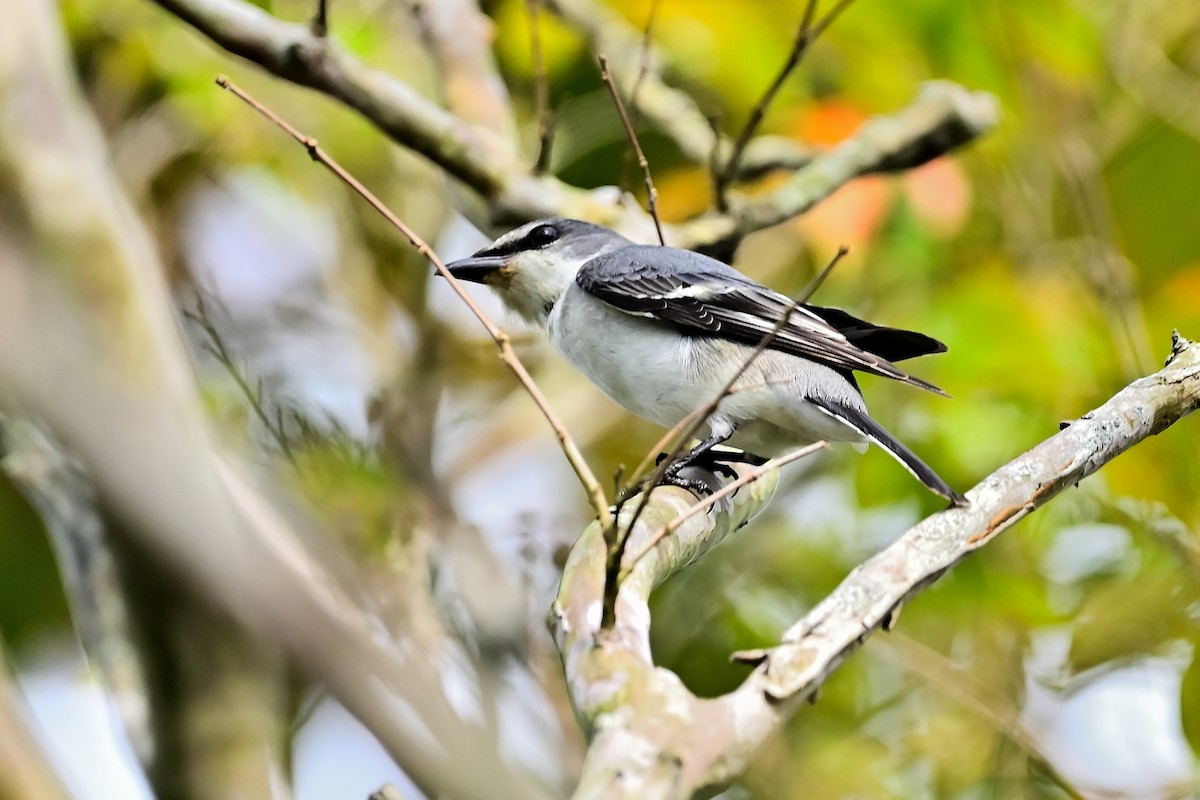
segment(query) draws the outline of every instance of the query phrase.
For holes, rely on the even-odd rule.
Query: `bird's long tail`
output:
[[[863,411],[829,400],[811,397],[807,399],[831,416],[859,433],[885,450],[927,487],[932,491],[950,500],[954,506],[962,507],[969,504],[964,496],[952,488],[931,468],[906,446],[871,418]]]

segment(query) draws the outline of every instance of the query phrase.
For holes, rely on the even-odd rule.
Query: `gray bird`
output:
[[[638,245],[607,228],[574,219],[548,218],[517,228],[471,256],[447,265],[455,278],[489,285],[510,309],[545,330],[559,352],[613,400],[637,415],[669,428],[712,399],[786,314],[793,301],[712,258],[674,247]],[[947,350],[943,343],[920,333],[874,325],[835,308],[799,305],[763,353],[747,369],[708,420],[709,436],[671,465],[671,475],[722,443],[762,456],[773,456],[816,441],[875,443],[886,450],[932,491],[962,506],[967,501],[897,439],[869,417],[853,371],[880,375],[943,395],[940,389],[899,369],[893,362]]]

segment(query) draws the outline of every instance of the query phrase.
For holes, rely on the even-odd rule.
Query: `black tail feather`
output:
[[[950,500],[953,505],[958,507],[967,506],[968,502],[963,495],[953,489],[935,472],[905,445],[893,436],[864,412],[830,400],[809,397],[808,400],[839,421],[853,429],[884,449],[928,488],[937,494]]]
[[[846,337],[848,341],[863,350],[894,362],[925,355],[946,352],[948,348],[941,342],[922,333],[877,325],[858,318],[838,308],[805,305],[807,309],[820,317]]]

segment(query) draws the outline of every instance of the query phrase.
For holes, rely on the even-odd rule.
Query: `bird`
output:
[[[718,445],[740,448],[752,463],[819,441],[878,444],[931,491],[961,507],[968,502],[918,456],[869,416],[855,373],[878,375],[944,396],[943,390],[899,368],[895,362],[948,350],[943,343],[922,333],[872,324],[839,309],[797,303],[722,262],[699,253],[669,246],[637,244],[607,227],[576,219],[553,217],[530,222],[504,234],[470,256],[446,265],[455,278],[488,286],[512,312],[543,330],[559,353],[610,398],[635,415],[669,428],[713,399],[767,336],[774,336],[738,379],[706,421],[708,436],[669,466],[667,478],[706,456],[728,461],[711,450]]]

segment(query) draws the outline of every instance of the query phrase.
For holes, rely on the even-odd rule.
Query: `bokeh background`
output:
[[[961,490],[1162,363],[1173,329],[1200,338],[1200,4],[1152,0],[857,0],[811,51],[767,114],[764,130],[823,147],[844,139],[868,117],[904,106],[925,80],[946,79],[994,94],[1003,113],[999,127],[969,148],[904,175],[858,179],[802,218],[748,238],[734,264],[784,292],[796,294],[842,243],[852,251],[814,299],[877,322],[927,331],[951,347],[913,369],[954,395],[949,401],[869,378],[862,385],[876,416]],[[212,82],[224,71],[323,144],[451,259],[489,239],[459,214],[469,193],[338,105],[230,58],[148,1],[66,0],[61,6],[76,74],[105,134],[115,171],[153,234],[176,293],[211,417],[230,447],[277,472],[338,540],[367,555],[405,544],[394,524],[413,484],[435,482],[523,586],[535,650],[550,652],[537,623],[552,598],[561,553],[587,521],[587,506],[543,421],[494,356],[494,346],[422,261],[360,201]],[[896,632],[875,637],[830,679],[815,706],[803,708],[730,796],[963,798],[1062,797],[1064,780],[1087,797],[1194,797],[1200,731],[1200,430],[1192,419],[1129,452],[955,569],[905,609]],[[843,450],[789,468],[771,508],[721,548],[662,587],[654,605],[655,656],[701,694],[728,691],[745,674],[728,653],[772,643],[787,624],[831,590],[852,568],[940,504],[883,453]],[[142,797],[146,792],[78,651],[52,552],[35,513],[9,482],[0,478],[0,633],[49,751],[80,798]],[[803,2],[660,2],[652,34],[670,82],[693,92],[727,132],[735,134],[788,52]],[[543,45],[557,129],[551,171],[578,186],[641,185],[591,51],[577,32],[543,14]],[[510,320],[518,348],[601,476],[637,462],[661,433],[606,401],[522,325]],[[361,797],[397,772],[351,719],[317,694],[295,727],[298,797]],[[406,2],[336,0],[332,32],[350,51],[436,97],[442,89]],[[495,51],[529,154],[536,152],[537,128],[527,8],[516,0],[483,3],[495,26]],[[649,126],[642,128],[665,220],[680,221],[712,207],[710,176]],[[194,320],[198,302],[261,402],[285,413],[260,417]],[[257,3],[282,19],[307,20],[311,3],[285,0]],[[639,29],[652,12],[647,1],[608,3]],[[549,661],[540,679],[551,686],[559,676]]]

